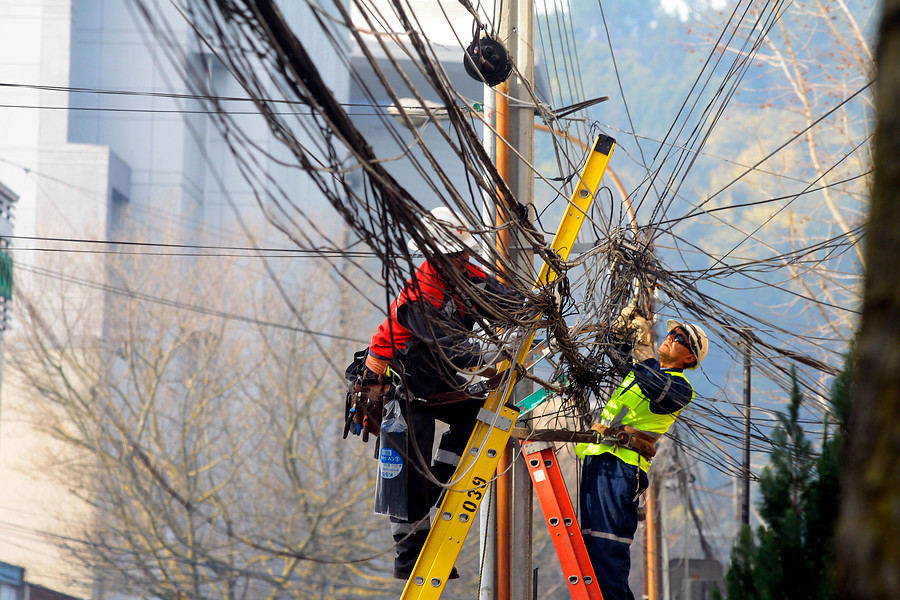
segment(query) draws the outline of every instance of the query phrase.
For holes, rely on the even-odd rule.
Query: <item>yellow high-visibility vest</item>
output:
[[[601,415],[601,423],[609,427],[629,426],[655,439],[659,439],[669,429],[683,409],[667,414],[656,414],[650,408],[650,401],[635,382],[635,373],[631,371],[605,406]],[[598,455],[606,453],[612,453],[627,464],[638,466],[646,473],[652,464],[633,450],[610,441],[606,443],[581,443],[576,445],[576,455],[582,458],[588,455]],[[690,386],[689,380],[682,372],[665,370],[670,376],[683,378]],[[694,392],[691,385],[691,402],[694,398]]]

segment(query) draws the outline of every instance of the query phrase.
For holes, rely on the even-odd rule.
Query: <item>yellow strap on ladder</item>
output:
[[[427,599],[438,599],[457,559],[489,483],[493,477],[502,452],[520,411],[506,404],[518,377],[515,369],[510,371],[510,361],[504,361],[499,369],[509,371],[508,383],[500,386],[489,395],[480,411],[474,429],[452,480],[453,484],[446,490],[435,521],[402,594],[400,600]],[[563,260],[567,259],[597,191],[615,145],[614,138],[600,134],[593,146],[554,238],[551,247]],[[560,275],[544,263],[536,281],[536,287],[542,287],[555,280]],[[518,365],[525,364],[536,330],[530,332],[515,358]]]

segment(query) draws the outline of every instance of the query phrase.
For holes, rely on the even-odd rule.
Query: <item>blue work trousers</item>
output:
[[[580,493],[581,525],[584,539],[604,600],[635,600],[628,583],[631,563],[630,548],[638,523],[638,498],[648,485],[648,476],[636,466],[630,465],[610,453],[585,456]]]

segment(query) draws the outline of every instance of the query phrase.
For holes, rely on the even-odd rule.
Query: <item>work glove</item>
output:
[[[633,340],[632,356],[639,362],[655,357],[651,342],[650,324],[648,320],[641,316],[636,314],[632,319],[630,323],[630,327],[633,331],[631,339]]]
[[[634,299],[621,311],[617,318],[613,321],[612,330],[615,336],[620,339],[630,339],[633,332],[631,325],[633,319],[639,315],[637,308],[637,299]]]
[[[618,339],[632,342],[632,355],[638,363],[654,357],[650,334],[651,326],[650,321],[641,315],[637,307],[637,299],[634,299],[624,308],[613,323],[612,328],[613,333]]]

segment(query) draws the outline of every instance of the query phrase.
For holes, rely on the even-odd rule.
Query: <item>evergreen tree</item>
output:
[[[731,565],[725,577],[725,583],[729,600],[758,600],[759,596],[756,588],[753,569],[756,548],[752,529],[748,526],[744,526],[740,532],[738,541],[733,548]],[[716,600],[722,597],[716,588],[715,593]]]
[[[849,409],[851,362],[848,358],[843,371],[832,385],[830,421],[826,423],[826,435],[820,455],[816,455],[800,424],[799,414],[803,399],[797,384],[796,373],[792,371],[792,386],[787,414],[780,415],[773,436],[774,447],[769,464],[760,475],[760,515],[767,525],[758,527],[755,533],[747,526],[743,529],[732,551],[732,561],[725,580],[729,600],[828,599],[836,597],[832,566],[834,553],[833,540],[838,507],[840,464]]]
[[[840,466],[843,460],[843,453],[851,401],[851,365],[848,359],[843,371],[836,379],[832,387],[831,402],[831,414],[834,418],[833,429],[826,428],[826,437],[817,466],[818,475],[809,490],[805,523],[807,558],[815,578],[812,582],[815,597],[827,600],[837,597],[833,570],[834,558],[834,530],[839,512],[840,482]]]
[[[790,401],[787,415],[778,415],[778,423],[773,434],[773,451],[770,458],[770,465],[763,470],[760,477],[760,489],[762,500],[759,507],[761,516],[771,529],[781,529],[792,516],[797,514],[805,503],[805,497],[809,487],[815,460],[810,443],[806,438],[799,422],[799,411],[803,398],[798,386],[795,370],[791,369],[792,384]]]

